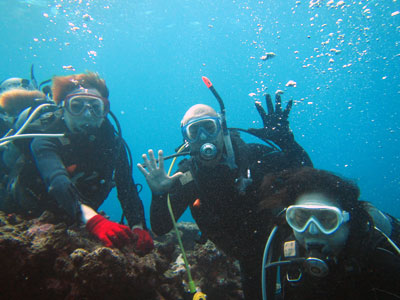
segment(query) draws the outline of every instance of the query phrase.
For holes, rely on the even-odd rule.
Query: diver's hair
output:
[[[61,103],[69,93],[79,88],[83,88],[87,89],[92,88],[98,90],[102,97],[107,98],[109,97],[109,91],[103,78],[102,80],[98,74],[99,73],[89,72],[84,73],[66,76],[54,76],[52,79],[53,84],[52,87],[53,101],[57,104]]]
[[[10,115],[15,115],[19,114],[22,110],[26,108],[34,105],[36,100],[40,99],[41,100],[46,98],[45,94],[37,90],[14,89],[3,92],[0,97],[0,106],[4,111]]]
[[[296,199],[302,195],[308,193],[321,193],[338,202],[339,206],[344,210],[348,211],[352,211],[360,206],[360,201],[358,201],[360,195],[360,191],[357,185],[352,181],[338,176],[328,171],[306,167],[295,170],[289,170],[265,176],[260,187],[260,197],[261,195],[260,209],[265,209],[270,210],[278,208],[276,207],[284,208],[295,203]]]
[[[282,211],[287,207],[294,204],[297,198],[307,193],[320,193],[325,195],[338,203],[340,208],[350,213],[350,219],[349,223],[350,229],[350,233],[346,247],[357,251],[360,246],[357,241],[363,240],[368,234],[373,223],[370,217],[364,208],[365,202],[359,200],[360,190],[354,181],[339,176],[327,171],[306,167],[296,170],[289,170],[265,176],[259,190],[261,199],[259,209],[267,212],[272,212],[274,222],[279,225],[286,225],[286,220],[281,213],[278,217],[276,213]]]

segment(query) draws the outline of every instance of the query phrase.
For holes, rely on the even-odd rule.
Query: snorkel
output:
[[[223,139],[227,154],[227,162],[228,166],[232,169],[236,168],[237,166],[235,162],[234,154],[231,140],[229,132],[226,121],[225,107],[222,99],[214,87],[210,80],[206,77],[202,76],[203,81],[213,94],[217,100],[219,104],[221,112],[220,111],[221,127],[223,135]],[[164,157],[164,160],[172,159],[179,156],[184,156],[194,154],[190,150],[182,151],[189,148],[189,144],[186,142],[181,150],[174,154]],[[213,157],[214,148],[207,143],[203,146],[203,155]]]
[[[227,154],[227,163],[231,170],[237,167],[235,163],[234,153],[230,136],[227,126],[226,119],[225,107],[222,99],[216,90],[211,82],[207,77],[203,76],[202,75],[202,80],[213,94],[219,103],[221,112],[220,111],[221,117],[221,125],[223,134],[223,138]]]

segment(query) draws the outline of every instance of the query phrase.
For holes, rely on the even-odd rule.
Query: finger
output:
[[[123,245],[122,242],[121,238],[117,232],[112,232],[114,233],[106,234],[108,239],[109,239],[112,244],[113,248],[114,247],[120,248]]]
[[[265,125],[265,119],[267,114],[266,113],[264,109],[261,104],[261,102],[257,101],[256,100],[255,105],[259,114],[262,119],[262,120]]]
[[[152,164],[153,169],[157,169],[157,162],[155,157],[154,152],[151,148],[148,152],[150,161],[151,166]]]
[[[281,98],[280,94],[276,94],[275,97],[275,112],[282,112],[281,103]]]
[[[183,176],[183,173],[182,172],[178,172],[171,176],[171,179],[175,179],[174,180],[178,179]]]
[[[149,171],[148,173],[143,166],[143,164],[142,166],[139,162],[137,165],[137,166],[140,172],[146,177],[149,175]]]
[[[269,114],[273,114],[274,112],[272,101],[270,94],[266,94],[266,102],[268,113]]]
[[[293,104],[293,100],[290,100],[287,105],[283,113],[284,118],[287,119],[290,112]]]
[[[107,247],[113,247],[113,243],[110,238],[106,235],[102,240],[104,245]]]
[[[164,164],[163,151],[161,150],[158,151],[158,156],[159,168],[163,170],[164,170]]]
[[[123,231],[122,232],[124,233],[120,234],[128,241],[132,241],[135,240],[136,237],[135,236],[128,226],[126,226],[122,227]]]
[[[143,154],[142,157],[144,161],[145,166],[147,167],[150,172],[153,168],[153,166],[151,166],[150,161],[148,159],[146,154]]]
[[[134,231],[135,230],[130,230],[130,231],[132,235],[131,239],[133,243],[138,242],[136,241],[140,238],[139,237]]]

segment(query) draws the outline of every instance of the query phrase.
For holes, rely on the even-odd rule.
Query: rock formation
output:
[[[25,219],[18,215],[0,212],[0,299],[134,299],[138,300],[191,299],[185,291],[187,287],[187,276],[174,232],[155,239],[155,250],[144,256],[137,255],[133,246],[127,246],[121,249],[104,247],[101,243],[87,233],[84,227],[72,226],[68,227],[63,223],[59,223],[51,213],[46,212],[36,219]],[[240,283],[240,277],[238,264],[216,249],[214,245],[209,241],[202,245],[196,242],[199,233],[196,225],[192,223],[179,223],[178,227],[185,247],[193,278],[197,287],[207,294],[207,299],[243,299]]]

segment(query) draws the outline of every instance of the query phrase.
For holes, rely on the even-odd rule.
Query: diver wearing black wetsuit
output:
[[[261,299],[261,282],[260,278],[263,248],[270,229],[269,214],[259,215],[258,210],[258,199],[256,191],[265,173],[298,168],[304,166],[313,166],[305,150],[294,140],[293,134],[289,131],[287,118],[276,118],[287,127],[271,138],[282,150],[276,151],[264,145],[258,144],[246,144],[239,136],[238,132],[231,132],[231,138],[236,166],[232,169],[228,164],[226,147],[221,141],[221,134],[219,130],[219,120],[215,110],[206,105],[198,104],[189,109],[182,122],[182,127],[190,136],[184,136],[186,140],[193,139],[190,143],[192,158],[181,161],[176,175],[180,174],[179,179],[174,181],[168,189],[175,218],[179,219],[188,206],[202,234],[202,240],[210,239],[220,249],[232,257],[239,260],[240,264],[245,298],[250,300]],[[148,172],[139,166],[153,192],[150,218],[153,232],[159,235],[165,234],[173,228],[168,211],[166,198],[167,194],[160,183],[168,181],[172,182],[171,178],[163,177],[161,167],[163,160],[160,152],[160,169],[156,165],[154,155],[151,149],[149,152],[150,160],[143,156]],[[206,145],[211,150],[214,144],[218,150],[215,159],[202,161],[198,154],[202,145]],[[269,117],[275,117],[274,113],[270,112]],[[275,127],[279,132],[279,125],[275,123]],[[279,108],[275,114],[282,113]]]
[[[84,73],[70,76],[54,77],[52,88],[54,102],[46,107],[39,106],[36,110],[46,109],[28,125],[24,133],[41,133],[45,136],[37,136],[32,139],[16,139],[3,156],[9,169],[8,180],[4,199],[0,202],[0,209],[10,212],[18,212],[36,217],[45,210],[53,210],[57,217],[65,220],[69,223],[76,221],[86,223],[86,229],[109,247],[119,247],[135,241],[137,250],[143,253],[153,250],[153,241],[146,229],[143,206],[133,179],[131,167],[123,139],[114,129],[107,117],[109,110],[108,90],[103,79],[95,73]],[[130,227],[105,219],[97,210],[106,199],[114,186],[117,187],[118,198]],[[21,123],[27,122],[24,114],[34,108],[27,108],[17,121],[16,129],[25,128]],[[48,134],[65,134],[62,136],[52,137]]]
[[[57,203],[72,216],[76,215],[78,209],[77,206],[79,202],[87,205],[96,210],[101,206],[114,186],[117,188],[118,196],[125,215],[130,226],[141,224],[145,226],[143,205],[137,191],[136,186],[131,175],[126,151],[121,140],[115,133],[113,127],[107,119],[99,129],[94,129],[89,133],[67,134],[67,137],[58,138],[38,137],[33,139],[30,145],[30,151],[24,155],[24,162],[18,177],[18,184],[29,199],[29,203],[20,198],[20,212],[30,212],[37,216],[45,209],[49,209]],[[47,126],[46,133],[54,133],[69,132],[63,121],[59,118],[52,123],[51,127]],[[21,150],[28,149],[24,140]],[[54,112],[55,119],[59,112]]]
[[[265,291],[267,300],[279,299],[300,300],[332,300],[336,299],[355,300],[367,300],[400,299],[399,277],[400,273],[400,221],[386,213],[382,212],[369,203],[359,200],[360,190],[352,181],[344,179],[327,171],[308,168],[303,168],[295,172],[276,174],[264,179],[261,198],[264,198],[261,205],[267,212],[279,206],[284,213],[273,219],[278,229],[271,237],[266,256],[266,270]],[[276,278],[279,273],[279,282]]]

